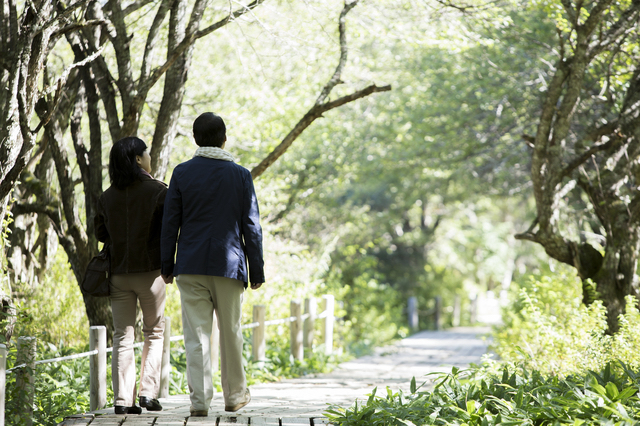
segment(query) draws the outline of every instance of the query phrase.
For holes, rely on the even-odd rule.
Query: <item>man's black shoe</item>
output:
[[[116,414],[141,414],[142,412],[142,408],[134,405],[134,406],[129,407],[123,406],[114,406],[115,415]]]
[[[148,411],[161,411],[162,407],[158,400],[143,396],[139,396],[139,402],[141,407],[145,407]]]

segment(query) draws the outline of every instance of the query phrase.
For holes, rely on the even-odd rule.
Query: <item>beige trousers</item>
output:
[[[137,301],[139,300],[143,318],[143,325],[144,343],[141,360],[140,385],[139,395],[156,399],[159,389],[163,344],[165,296],[166,285],[160,275],[160,269],[151,272],[113,275],[111,279],[111,300],[114,328],[112,363],[112,380],[114,395],[114,405],[132,407],[136,400],[136,368],[133,344],[134,340],[134,328],[136,319]]]
[[[213,396],[213,389],[210,354],[210,341],[212,330],[213,314],[216,313],[220,337],[221,380],[225,405],[234,405],[243,400],[246,388],[246,381],[242,357],[243,339],[241,327],[241,306],[243,298],[244,284],[239,280],[214,276],[180,274],[176,279],[181,298],[184,337],[187,357],[187,374],[192,410],[208,410]]]

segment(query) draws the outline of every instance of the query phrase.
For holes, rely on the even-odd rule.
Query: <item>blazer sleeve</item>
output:
[[[162,219],[161,238],[161,273],[166,276],[173,275],[176,247],[179,231],[182,221],[182,199],[178,184],[178,180],[174,171],[171,181],[164,200],[164,211]]]
[[[106,225],[106,214],[104,208],[102,197],[100,197],[97,204],[97,211],[94,217],[94,226],[96,238],[101,242],[106,242],[109,240],[109,236],[108,231]]]
[[[247,260],[248,258],[250,281],[252,283],[265,283],[262,239],[263,241],[262,230],[259,221],[259,212],[258,203],[251,175],[247,172],[247,176],[244,181],[243,208],[242,229],[245,245]]]

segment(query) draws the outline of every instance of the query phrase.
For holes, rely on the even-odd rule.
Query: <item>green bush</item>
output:
[[[366,402],[360,405],[356,402],[351,408],[330,407],[325,414],[333,424],[342,426],[369,425],[464,425],[475,426],[504,425],[605,425],[628,426],[640,424],[640,400],[637,395],[640,388],[640,374],[622,363],[614,364],[608,364],[602,371],[568,376],[563,379],[556,376],[545,376],[536,370],[530,371],[519,367],[504,367],[500,373],[496,373],[490,368],[474,368],[464,371],[454,368],[450,374],[436,373],[434,390],[419,390],[414,377],[411,383],[411,393],[407,395],[388,389],[384,397],[377,396],[375,389]]]
[[[527,368],[550,374],[566,375],[591,370],[601,370],[608,363],[619,360],[636,369],[640,367],[640,315],[633,299],[629,296],[627,303],[626,314],[620,318],[620,331],[611,336],[606,333],[606,310],[600,301],[596,302],[589,306],[583,306],[580,283],[574,274],[561,273],[554,276],[532,277],[523,284],[518,293],[514,304],[503,312],[504,325],[496,330],[492,347],[501,360],[520,363]]]
[[[55,425],[69,415],[89,411],[90,407],[89,392],[89,357],[83,357],[78,359],[54,363],[36,365],[35,373],[35,394],[33,420],[33,425]],[[245,333],[245,342],[243,355],[248,385],[301,376],[306,374],[327,372],[349,357],[338,354],[326,356],[320,345],[315,352],[306,351],[304,360],[294,360],[290,354],[289,346],[283,342],[268,342],[265,361],[257,362],[251,359],[251,348],[249,340],[249,333]],[[6,425],[11,426],[19,426],[25,424],[23,407],[27,393],[16,386],[16,370],[7,374],[6,415]],[[186,370],[186,353],[182,342],[173,342],[171,352],[171,372],[169,384],[169,395],[189,394]],[[40,339],[37,344],[37,359],[50,359],[88,351],[88,345],[83,347],[57,347]],[[8,346],[7,369],[16,366],[16,347],[10,342]],[[111,385],[111,368],[107,367],[107,406],[113,406],[113,393]],[[221,392],[220,374],[218,370],[213,378],[217,391]],[[136,348],[137,371],[140,372],[141,348]],[[112,354],[108,353],[107,363],[109,367]]]
[[[86,357],[62,362],[37,365],[34,372],[35,382],[35,395],[33,407],[33,425],[54,425],[62,421],[66,415],[83,412],[89,410],[89,358]],[[24,424],[23,408],[26,396],[26,392],[15,385],[18,371],[15,370],[7,374],[6,389],[6,405],[5,410],[6,424],[10,426],[16,426]],[[38,341],[37,348],[37,359],[48,359],[66,356],[76,353],[87,351],[89,347],[63,348],[58,348],[49,343]],[[16,349],[14,345],[8,345],[7,368],[14,367],[16,360]],[[112,393],[109,388],[108,396],[112,401]],[[110,372],[107,380],[110,382]]]

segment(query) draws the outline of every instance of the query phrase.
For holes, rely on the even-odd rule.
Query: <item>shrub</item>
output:
[[[636,301],[630,296],[627,300],[626,314],[620,318],[620,331],[612,336],[606,334],[606,311],[600,300],[587,307],[581,303],[581,288],[575,275],[561,273],[554,276],[532,277],[522,286],[513,305],[507,308],[503,314],[506,323],[494,333],[493,349],[502,360],[521,363],[525,368],[534,369],[546,373],[564,375],[592,370],[601,370],[608,363],[619,360],[634,368],[640,367],[640,314],[635,305]]]
[[[450,374],[436,373],[435,387],[430,391],[420,391],[414,378],[411,383],[411,393],[405,396],[401,391],[394,393],[389,387],[384,397],[376,396],[376,388],[363,405],[356,403],[348,409],[332,406],[325,414],[333,424],[341,426],[368,425],[462,425],[475,426],[504,425],[621,425],[637,425],[640,418],[640,400],[637,393],[640,388],[640,375],[622,363],[607,365],[602,371],[569,376],[563,379],[556,376],[546,376],[535,370],[530,372],[520,366],[506,366],[497,374],[490,368],[474,368],[464,371],[454,368]]]

